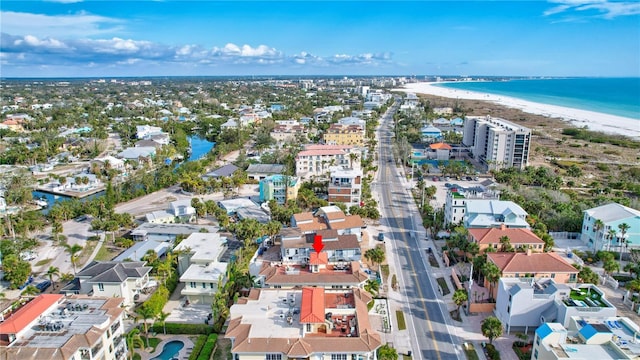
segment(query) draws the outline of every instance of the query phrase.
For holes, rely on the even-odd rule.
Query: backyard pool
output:
[[[175,341],[171,341],[165,344],[161,353],[157,356],[150,360],[170,360],[178,357],[178,353],[184,346],[184,342],[176,340]]]

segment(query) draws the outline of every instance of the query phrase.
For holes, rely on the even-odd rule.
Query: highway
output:
[[[402,172],[396,165],[393,156],[391,135],[393,116],[399,105],[397,101],[383,117],[377,133],[379,170],[375,185],[380,196],[381,222],[388,226],[390,233],[386,234],[393,253],[388,258],[393,262],[398,275],[400,291],[406,300],[404,310],[407,328],[412,335],[411,344],[414,360],[444,360],[465,358],[461,351],[457,337],[451,334],[445,316],[449,317],[446,306],[436,293],[437,289],[436,279],[427,263],[426,243],[424,239],[424,231],[418,231],[421,221],[415,204],[402,178]]]

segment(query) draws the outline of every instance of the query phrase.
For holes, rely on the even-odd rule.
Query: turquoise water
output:
[[[197,160],[204,156],[212,150],[215,145],[215,142],[211,142],[205,139],[196,136],[189,137],[191,145],[191,153],[187,161],[192,161]]]
[[[514,80],[506,81],[464,82],[437,84],[444,87],[509,96],[535,102],[593,111],[636,119],[640,120],[640,78],[569,78],[563,79]]]
[[[184,342],[176,340],[175,341],[171,341],[165,344],[162,351],[158,356],[151,359],[152,360],[169,360],[173,358],[178,356],[178,352],[184,347]]]

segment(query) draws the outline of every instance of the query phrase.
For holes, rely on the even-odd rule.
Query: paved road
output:
[[[378,132],[379,156],[379,170],[376,184],[380,197],[383,221],[393,231],[388,236],[396,263],[401,291],[407,300],[405,316],[409,330],[412,335],[411,344],[413,349],[420,349],[412,354],[417,360],[430,359],[444,360],[464,358],[458,346],[459,340],[451,334],[452,330],[447,324],[448,315],[445,304],[436,293],[435,278],[425,260],[426,254],[426,242],[422,241],[424,237],[424,230],[418,231],[420,219],[417,209],[394,162],[390,134],[391,136],[392,115],[396,108],[392,108],[384,117]]]

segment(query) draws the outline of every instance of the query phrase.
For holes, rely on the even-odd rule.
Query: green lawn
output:
[[[587,290],[581,290],[586,293],[584,295],[577,291],[571,289],[570,293],[570,297],[572,300],[576,300],[583,301],[587,298],[588,298],[596,304],[596,305],[604,307],[605,305],[601,300],[601,295],[594,291],[587,293]]]
[[[398,330],[404,330],[406,329],[406,325],[404,315],[402,311],[397,309],[396,314],[398,326]]]
[[[51,262],[54,259],[52,259],[46,258],[48,259],[43,259],[39,261],[34,265],[36,266],[42,266],[47,264]]]
[[[464,348],[466,349],[464,351],[467,359],[470,360],[479,360],[479,357],[475,349],[472,344],[468,344],[470,345]]]
[[[385,280],[389,275],[389,265],[382,265],[380,267],[380,271],[382,272],[382,276]]]
[[[445,278],[443,277],[441,277],[437,279],[437,281],[442,291],[442,295],[444,296],[449,294],[450,292],[450,291]]]
[[[95,258],[95,260],[100,261],[109,261],[119,254],[120,250],[121,249],[115,249],[107,245],[107,244],[106,240],[102,245],[97,254]]]

